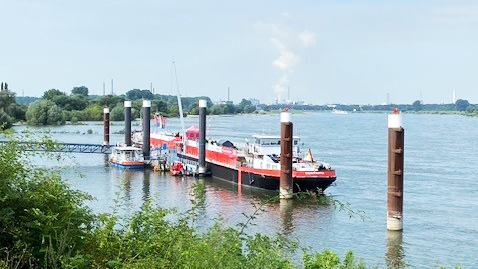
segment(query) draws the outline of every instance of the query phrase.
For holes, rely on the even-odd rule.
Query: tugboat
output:
[[[122,168],[133,169],[142,169],[145,167],[145,163],[142,151],[142,149],[136,147],[128,146],[122,146],[118,147],[113,147],[111,156],[110,161],[112,165]]]

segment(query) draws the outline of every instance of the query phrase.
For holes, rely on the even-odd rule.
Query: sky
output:
[[[10,89],[20,95],[40,97],[44,91],[54,88],[69,93],[73,87],[86,86],[91,94],[103,95],[103,82],[110,93],[112,79],[114,94],[123,94],[132,89],[150,89],[151,82],[156,94],[176,94],[178,88],[182,96],[208,96],[213,100],[227,100],[230,86],[230,100],[238,102],[243,98],[256,98],[265,103],[274,102],[275,98],[286,101],[290,91],[290,100],[316,104],[340,103],[345,104],[378,104],[387,102],[387,92],[392,103],[409,104],[421,99],[426,103],[452,103],[452,92],[456,90],[456,99],[465,99],[472,103],[478,103],[478,1],[419,1],[404,0],[400,1],[346,0],[339,1],[303,0],[290,1],[276,0],[251,1],[181,0],[170,1],[156,0],[93,0],[71,1],[49,0],[0,0],[0,81],[8,83]],[[173,62],[176,69],[177,81],[173,72]]]

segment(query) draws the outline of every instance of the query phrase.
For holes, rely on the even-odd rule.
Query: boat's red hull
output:
[[[241,185],[259,188],[271,190],[278,190],[280,181],[280,170],[260,169],[245,167],[235,168],[209,160],[207,162],[208,168],[213,176],[218,178],[236,183]],[[305,191],[309,190],[314,192],[318,189],[324,190],[332,184],[336,179],[335,169],[327,169],[326,170],[314,171],[293,171],[294,192]],[[197,156],[178,153],[178,157],[182,159],[197,162]]]

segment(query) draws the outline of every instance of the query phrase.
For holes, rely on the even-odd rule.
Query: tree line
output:
[[[22,97],[16,98],[15,93],[7,89],[2,89],[0,95],[0,120],[2,123],[2,129],[7,129],[11,127],[14,122],[23,121],[30,125],[36,126],[49,125],[61,125],[68,121],[72,123],[76,123],[80,121],[98,121],[102,120],[104,107],[109,107],[111,120],[116,121],[124,120],[124,101],[128,100],[132,101],[132,117],[137,118],[142,117],[142,99],[151,100],[151,109],[152,113],[160,113],[168,117],[179,117],[179,109],[177,96],[171,95],[152,94],[149,90],[132,89],[123,95],[103,95],[105,96],[89,95],[88,87],[83,86],[72,88],[70,95],[57,89],[46,90],[41,98],[36,99]],[[256,109],[251,102],[244,99],[238,104],[227,103],[225,104],[213,104],[209,97],[203,96],[196,97],[181,97],[184,115],[198,115],[198,99],[204,99],[207,101],[208,113],[217,115],[222,114],[253,113]]]
[[[455,103],[443,104],[423,104],[419,99],[411,104],[393,104],[371,105],[365,105],[353,104],[347,105],[343,104],[329,105],[311,105],[291,104],[287,105],[289,109],[301,110],[324,111],[331,111],[334,109],[350,112],[372,112],[376,111],[391,112],[394,107],[398,107],[403,112],[411,112],[428,111],[432,112],[449,111],[456,111],[473,114],[478,114],[478,104],[470,104],[467,100],[459,99]],[[258,108],[267,111],[282,109],[285,104],[276,104],[272,105],[259,105]]]
[[[179,110],[177,96],[169,95],[154,94],[147,90],[133,89],[122,95],[90,95],[87,86],[74,87],[69,94],[56,89],[52,89],[45,91],[41,98],[25,97],[16,97],[15,93],[9,90],[7,83],[2,83],[0,94],[0,129],[8,129],[16,122],[25,122],[29,125],[37,126],[48,125],[61,125],[68,121],[74,124],[81,121],[101,121],[103,116],[103,107],[109,107],[111,120],[116,121],[124,121],[124,100],[132,100],[132,117],[141,118],[143,99],[151,100],[151,113],[159,113],[168,117],[179,117]],[[305,105],[293,104],[287,105],[290,109],[320,111],[329,111],[335,109],[353,112],[381,111],[388,112],[397,106],[404,112],[423,112],[458,111],[478,116],[478,106],[471,104],[466,100],[460,99],[453,104],[424,104],[418,100],[410,104],[362,105]],[[207,99],[207,113],[214,115],[248,113],[256,113],[260,110],[266,111],[281,110],[285,104],[263,105],[254,106],[249,100],[244,99],[238,104],[227,102],[220,104],[213,104],[209,97],[203,96],[196,97],[181,97],[184,115],[198,115],[198,99]]]

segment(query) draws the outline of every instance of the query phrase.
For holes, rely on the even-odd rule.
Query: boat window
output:
[[[256,144],[260,144],[260,139],[259,138],[255,138],[255,142]]]
[[[294,145],[297,145],[298,144],[298,140],[295,139],[294,141]]]

